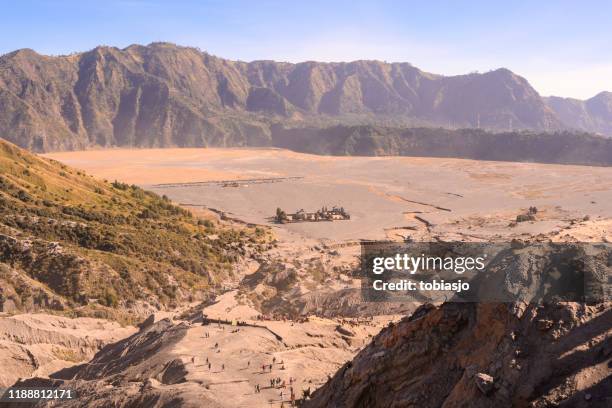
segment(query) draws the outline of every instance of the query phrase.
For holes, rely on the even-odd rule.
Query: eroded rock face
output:
[[[561,121],[574,127],[604,134],[610,134],[612,131],[612,92],[602,92],[585,101],[570,98],[552,97],[545,98],[546,104],[554,111]]]
[[[42,314],[24,314],[8,317],[0,317],[0,376],[0,388],[10,386],[21,377],[42,376],[50,374],[82,362],[90,360],[103,346],[133,333],[135,329],[128,327],[122,327],[117,323],[91,318],[78,318],[74,319],[58,316]]]
[[[51,379],[40,376],[18,382],[17,386],[32,386],[38,384],[74,390],[78,395],[78,399],[61,406],[80,407],[140,407],[159,406],[186,407],[195,406],[232,408],[239,406],[265,407],[269,405],[269,400],[278,400],[280,391],[284,392],[286,406],[289,401],[289,387],[293,386],[296,396],[318,384],[355,353],[380,326],[370,322],[363,327],[346,320],[334,321],[316,318],[308,322],[256,321],[237,326],[229,324],[201,324],[202,320],[195,313],[191,322],[163,319],[126,339],[105,347],[89,362],[51,374]],[[281,378],[288,383],[292,377],[292,384],[282,388],[279,383],[274,389],[267,385],[272,378]],[[260,372],[261,363],[266,365],[266,373]],[[253,392],[256,386],[261,386],[261,392]]]
[[[325,386],[315,392],[307,407],[493,407],[529,406],[534,407],[554,406],[585,392],[591,394],[591,406],[607,406],[611,388],[610,379],[610,357],[604,354],[612,339],[612,304],[591,306],[568,303],[540,307],[530,306],[522,319],[518,318],[507,304],[448,304],[438,307],[418,310],[414,315],[385,330],[351,362],[347,363]],[[551,332],[543,333],[535,322],[542,318],[549,318],[557,322]]]
[[[543,252],[531,254],[541,262],[537,265],[525,259],[525,250],[516,245],[520,256],[510,257],[511,252],[498,259],[504,267],[498,271],[504,279],[496,283],[518,295],[515,302],[445,303],[439,306],[423,305],[410,316],[386,328],[350,362],[344,365],[328,383],[314,393],[306,407],[518,407],[581,406],[587,402],[592,406],[609,407],[612,391],[612,303],[606,296],[598,303],[561,302],[553,298],[537,302],[539,290],[532,285],[545,278],[537,274],[549,270]],[[594,266],[593,261],[575,248],[578,255],[572,274],[581,269],[585,276],[601,272],[602,265]],[[568,256],[573,246],[548,253],[550,257]],[[604,247],[601,260],[609,259],[610,251]]]

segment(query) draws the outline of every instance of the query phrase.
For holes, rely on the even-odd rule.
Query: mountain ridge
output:
[[[565,121],[577,121],[569,125],[559,118],[560,103],[547,103],[525,79],[504,68],[480,74],[475,73],[448,77],[424,72],[409,63],[391,63],[363,60],[333,63],[307,62],[293,63],[264,60],[248,62],[227,60],[193,48],[164,43],[153,43],[147,46],[131,45],[123,49],[101,45],[89,51],[62,56],[44,56],[30,49],[19,50],[0,56],[0,134],[10,141],[34,151],[69,150],[97,147],[126,146],[149,147],[182,146],[261,146],[270,144],[270,123],[302,124],[360,121],[364,123],[392,121],[407,126],[479,127],[492,130],[525,129],[552,131],[567,128],[607,132],[612,115],[608,110],[595,107],[590,110],[598,119],[579,120],[564,114]]]

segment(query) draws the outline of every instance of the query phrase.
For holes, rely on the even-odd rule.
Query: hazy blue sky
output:
[[[445,74],[456,74],[506,67],[527,78],[541,94],[587,98],[603,90],[612,91],[612,1],[458,1],[273,1],[260,0],[244,1],[163,1],[152,0],[8,1],[0,0],[0,54],[26,47],[45,54],[63,54],[90,49],[100,44],[124,47],[133,43],[147,44],[154,41],[168,41],[200,48],[218,56],[240,60],[271,59],[296,62],[305,60],[344,61],[359,59],[374,59],[409,62],[426,71]]]

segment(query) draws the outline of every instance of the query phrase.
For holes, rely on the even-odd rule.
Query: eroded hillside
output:
[[[604,288],[603,296],[597,296],[587,303],[562,300],[555,296],[542,299],[538,288],[547,276],[545,263],[555,264],[556,279],[562,276],[554,260],[562,253],[555,250],[547,255],[530,256],[525,243],[514,242],[510,257],[497,258],[492,262],[503,267],[496,274],[499,279],[487,291],[500,289],[518,295],[514,302],[446,302],[441,305],[424,304],[411,315],[385,329],[351,361],[344,365],[327,384],[316,391],[305,407],[532,407],[609,407],[612,388],[612,305],[605,289],[610,273],[609,261],[611,254],[610,245],[599,245],[600,253],[592,258],[581,251],[579,245],[567,248],[575,259],[570,270],[584,278],[598,276],[598,285],[583,282],[584,287]]]
[[[185,302],[205,299],[220,283],[231,280],[237,266],[261,251],[269,237],[264,230],[247,227],[226,228],[213,221],[197,219],[189,212],[171,203],[169,199],[124,183],[100,181],[52,160],[40,158],[6,142],[0,142],[0,306],[1,312],[22,312],[43,309],[104,317],[112,317],[131,320],[138,319],[154,310],[174,307]]]

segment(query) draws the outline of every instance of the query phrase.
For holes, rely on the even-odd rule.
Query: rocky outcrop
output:
[[[538,263],[543,262],[542,254],[536,255],[528,262],[522,249],[514,261],[500,256],[501,274],[506,277],[495,284],[521,293],[515,302],[445,303],[439,306],[425,304],[408,317],[385,329],[351,361],[346,364],[306,402],[305,407],[515,407],[608,407],[612,393],[612,304],[608,297],[597,303],[566,302],[550,299],[545,302],[536,301],[539,291],[532,286],[540,280]],[[588,270],[601,270],[579,256],[571,265],[578,269],[581,264]],[[610,255],[609,249],[602,259],[605,265]],[[564,254],[552,252],[550,260]]]
[[[608,407],[610,392],[610,353],[606,354],[612,333],[612,305],[589,306],[570,303],[542,307],[530,306],[520,316],[507,304],[458,304],[448,303],[440,307],[424,306],[411,316],[384,330],[353,361],[348,363],[324,386],[315,392],[307,407],[384,407],[391,406],[414,407],[520,407],[577,406],[569,401],[580,402],[589,393],[592,406]],[[555,322],[552,328],[542,331],[536,323],[541,319],[549,319]]]

